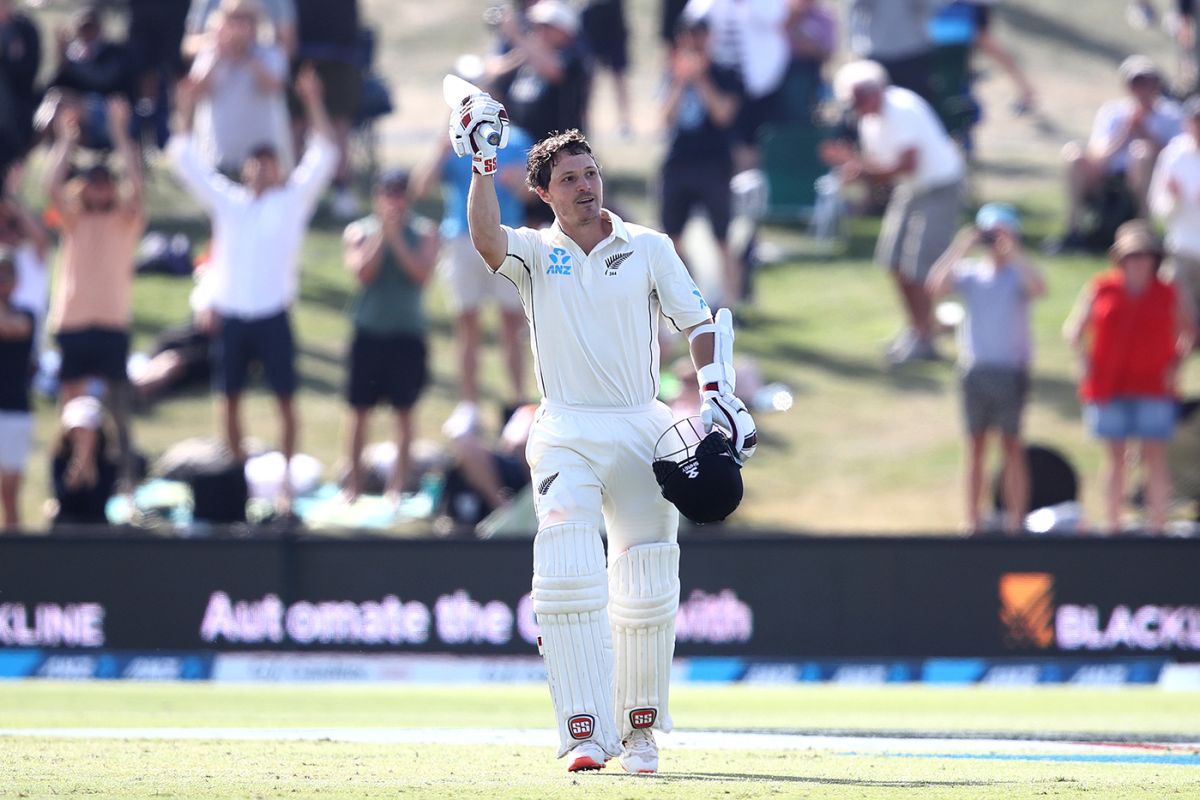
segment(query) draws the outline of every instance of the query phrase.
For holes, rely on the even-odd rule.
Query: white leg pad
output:
[[[559,758],[581,742],[592,741],[612,757],[619,754],[622,746],[613,722],[613,650],[607,611],[607,585],[604,553],[599,532],[595,526],[577,523],[563,523],[539,530],[534,542],[534,568],[532,602],[540,629],[539,647],[544,657],[560,738]]]
[[[679,602],[679,546],[670,542],[633,546],[617,557],[610,567],[610,616],[615,655],[615,701],[616,723],[622,740],[628,738],[635,728],[656,728],[668,732],[673,728],[668,709],[670,679],[675,640],[675,620]]]

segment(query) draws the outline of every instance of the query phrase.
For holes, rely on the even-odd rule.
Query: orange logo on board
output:
[[[1055,611],[1054,576],[1048,573],[1005,573],[999,580],[1000,618],[1005,630],[1005,644],[1017,649],[1031,648],[1050,648],[1055,640],[1054,617]]]

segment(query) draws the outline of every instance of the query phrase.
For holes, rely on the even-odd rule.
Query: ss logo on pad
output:
[[[629,716],[631,725],[634,729],[643,729],[650,728],[656,720],[657,714],[656,708],[642,708],[634,709],[629,712]]]
[[[572,738],[578,740],[587,739],[593,736],[595,720],[591,715],[581,714],[571,717],[567,722],[567,729]]]

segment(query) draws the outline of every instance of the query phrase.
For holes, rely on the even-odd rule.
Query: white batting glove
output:
[[[702,402],[700,408],[700,414],[706,436],[715,426],[720,428],[728,434],[739,462],[743,462],[754,454],[757,444],[757,435],[756,424],[741,400],[731,393],[711,389],[701,392]]]
[[[496,151],[506,146],[509,135],[509,121],[506,109],[489,95],[485,93],[465,98],[459,108],[452,111],[449,127],[449,135],[453,149],[458,156],[471,155],[474,173],[486,175],[494,174],[497,168]]]

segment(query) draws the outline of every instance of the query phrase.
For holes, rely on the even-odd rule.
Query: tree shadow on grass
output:
[[[730,772],[726,773],[693,773],[681,774],[661,773],[637,776],[641,779],[667,783],[703,783],[726,782],[769,783],[787,783],[868,788],[887,788],[912,789],[989,787],[1003,785],[1012,782],[1005,781],[965,780],[880,780],[793,775]],[[608,773],[614,778],[628,780],[628,776],[623,776],[618,773]]]

